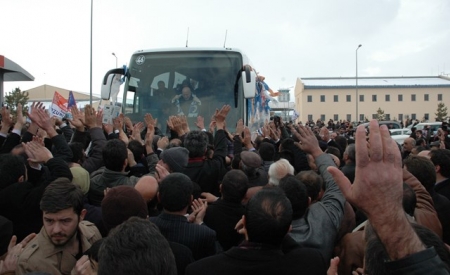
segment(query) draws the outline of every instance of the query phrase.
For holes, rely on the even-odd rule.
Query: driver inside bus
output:
[[[177,109],[176,111],[178,116],[179,115],[184,115],[189,118],[195,118],[200,115],[200,110],[201,102],[199,98],[195,95],[192,92],[191,88],[187,85],[182,85],[184,86],[181,91],[181,94],[175,96],[172,100],[172,104],[174,104]]]

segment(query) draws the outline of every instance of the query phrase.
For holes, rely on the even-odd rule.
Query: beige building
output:
[[[387,120],[402,120],[411,119],[435,121],[435,115],[438,103],[443,102],[446,106],[450,106],[450,78],[445,76],[434,77],[430,76],[422,77],[358,77],[358,85],[356,90],[356,78],[298,78],[295,87],[295,107],[299,117],[297,121],[318,120],[326,121],[330,119],[355,121],[358,116],[358,121],[375,118],[378,109],[383,110]]]

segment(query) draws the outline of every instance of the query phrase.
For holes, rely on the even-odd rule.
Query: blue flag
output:
[[[69,110],[72,106],[76,106],[76,102],[74,97],[72,91],[69,92],[68,104],[68,108]]]

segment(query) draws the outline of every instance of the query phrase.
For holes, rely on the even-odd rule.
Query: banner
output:
[[[59,118],[63,118],[67,112],[68,100],[63,97],[56,91],[55,91],[52,103],[50,109],[50,114],[51,116],[55,116]]]

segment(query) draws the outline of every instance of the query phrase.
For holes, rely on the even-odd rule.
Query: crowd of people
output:
[[[350,123],[288,123],[276,118],[263,126],[255,139],[241,119],[232,134],[226,129],[226,119],[232,108],[227,105],[214,112],[207,128],[203,116],[195,117],[197,129],[190,129],[185,115],[170,116],[166,122],[171,133],[170,138],[157,128],[158,122],[150,113],[134,123],[123,113],[110,124],[102,124],[102,111],[97,111],[87,104],[82,112],[75,106],[71,108],[72,120],[51,118],[41,103],[33,103],[25,120],[20,103],[12,114],[6,106],[1,108],[0,151],[0,256],[0,274],[276,274],[449,274],[450,266],[450,196],[450,155],[447,124],[443,124],[435,138],[441,144],[435,148],[418,149],[416,144],[400,146],[391,138],[388,128],[374,120],[370,122],[370,132],[362,125],[354,128]]]

